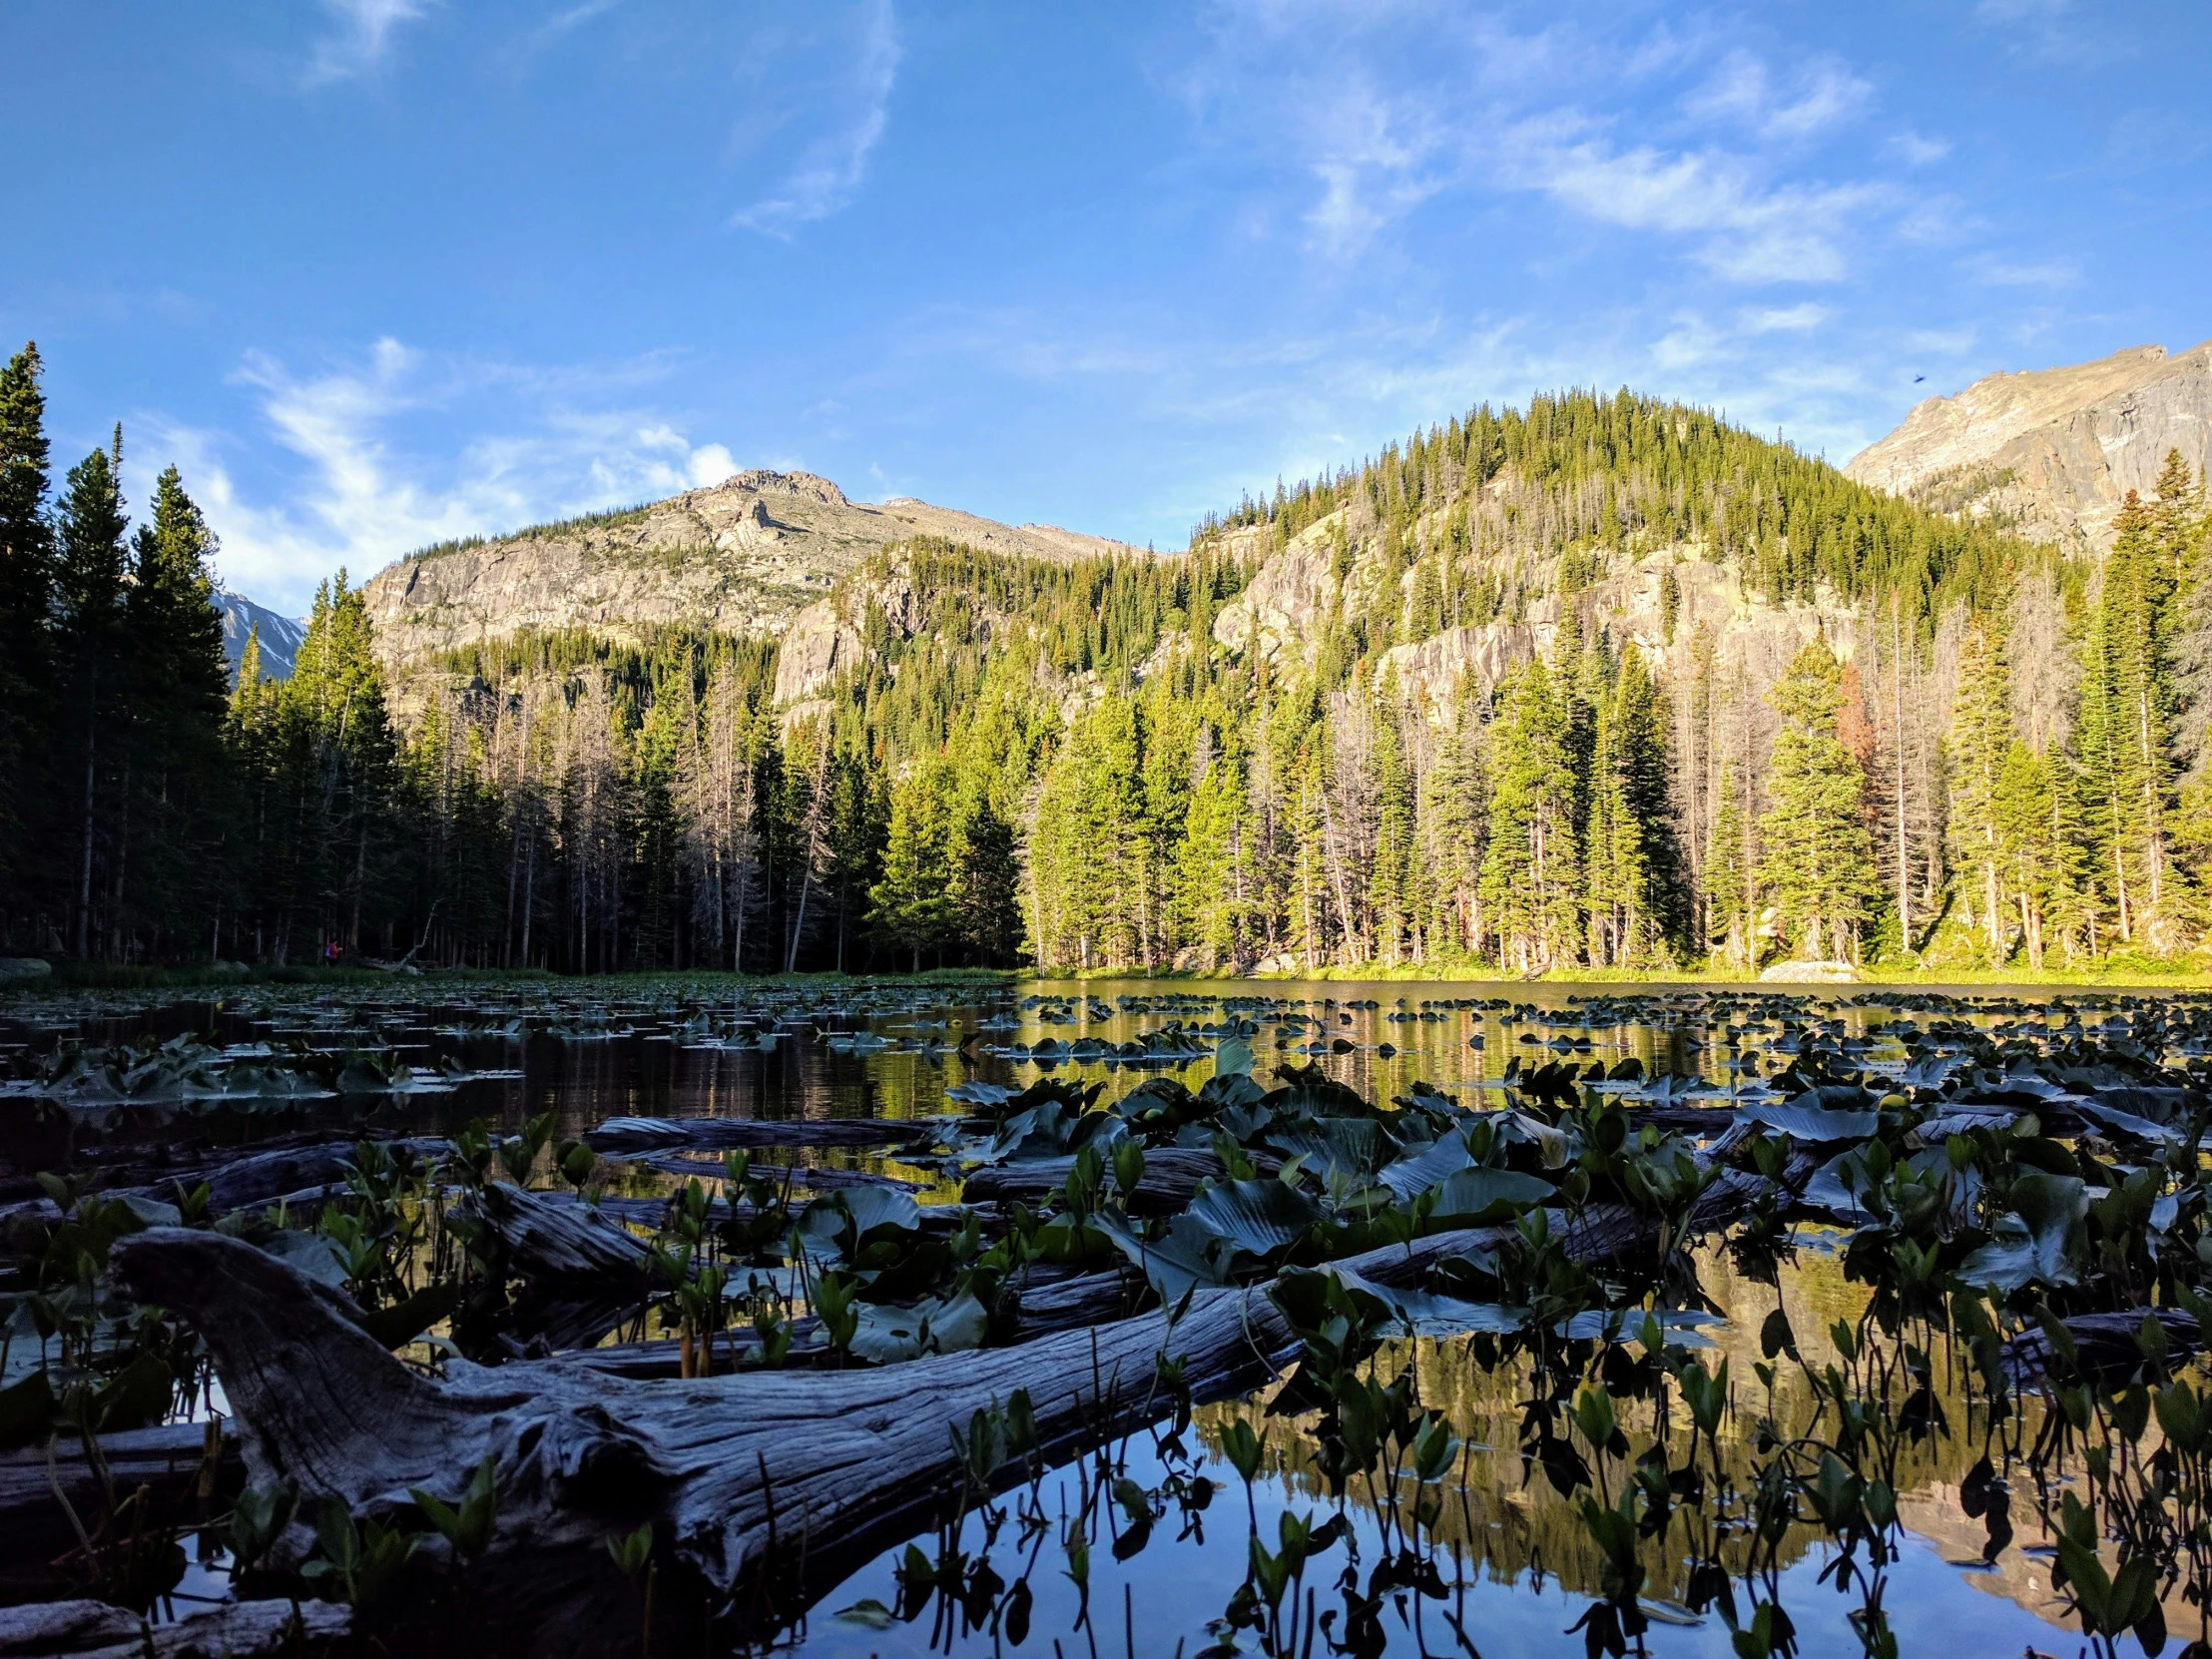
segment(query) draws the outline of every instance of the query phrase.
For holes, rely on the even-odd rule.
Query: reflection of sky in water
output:
[[[115,1127],[112,1141],[153,1141],[184,1134],[243,1144],[312,1125],[334,1134],[449,1131],[482,1114],[511,1127],[524,1113],[555,1109],[564,1136],[614,1116],[788,1118],[924,1117],[952,1110],[944,1091],[969,1079],[1025,1083],[1041,1068],[990,1049],[1087,1038],[1119,1043],[1239,1016],[1256,1021],[1257,1071],[1313,1062],[1372,1098],[1390,1098],[1422,1082],[1486,1106],[1507,1063],[1640,1061],[1646,1072],[1695,1074],[1714,1084],[1778,1070],[1794,1047],[1783,1017],[1832,1020],[1872,1068],[1901,1054],[1884,1029],[1962,1015],[1860,1002],[1861,990],[1787,995],[1764,989],[1345,982],[1216,986],[1130,980],[1018,985],[1004,992],[906,985],[716,988],[711,1001],[643,980],[632,985],[479,987],[471,997],[245,992],[221,1007],[178,1005],[148,1017],[119,996],[20,1002],[0,1019],[0,1043],[46,1048],[62,1030],[96,1039],[212,1028],[226,1043],[389,1048],[407,1061],[497,1072],[446,1094]],[[1233,1469],[1210,1463],[1223,1488],[1205,1517],[1205,1541],[1176,1541],[1171,1517],[1132,1563],[1116,1563],[1102,1539],[1092,1554],[1094,1632],[1072,1632],[1076,1601],[1055,1536],[1030,1579],[1037,1598],[1027,1652],[1159,1654],[1198,1651],[1246,1568],[1245,1498]],[[2003,1596],[2035,1574],[2013,1545],[1999,1579],[1948,1565],[1933,1544],[1909,1534],[1887,1597],[1905,1652],[2010,1653],[2079,1642]],[[1587,1600],[1523,1569],[1524,1549],[1501,1581],[1478,1572],[1448,1602],[1423,1605],[1421,1637],[1430,1653],[1464,1652],[1439,1608],[1463,1606],[1468,1639],[1485,1655],[1582,1651],[1582,1637],[1565,1635]],[[930,1618],[880,1634],[834,1619],[834,1610],[868,1598],[893,1606],[892,1551],[863,1568],[819,1604],[804,1650],[858,1655],[925,1652]],[[1809,1355],[1829,1321],[1856,1315],[1863,1293],[1844,1285],[1831,1234],[1807,1233],[1799,1267],[1784,1273],[1784,1299]],[[1809,1656],[1860,1652],[1846,1616],[1859,1602],[1815,1581],[1827,1550],[1817,1544],[1784,1571],[1784,1598]],[[1712,1250],[1700,1258],[1707,1291],[1737,1318],[1714,1334],[1735,1369],[1739,1406],[1749,1420],[1758,1325],[1777,1293],[1735,1278]],[[1952,1555],[1973,1553],[1949,1485],[1967,1458],[1958,1446],[1935,1453],[1902,1508]],[[1212,1070],[1205,1058],[1173,1064],[1061,1063],[1052,1074],[1106,1080],[1109,1100],[1151,1075],[1178,1075],[1195,1088]],[[1728,1654],[1727,1627],[1714,1615],[1694,1627],[1654,1623],[1646,1641],[1655,1655]],[[1480,1427],[1499,1451],[1473,1461],[1469,1478],[1491,1497],[1518,1480],[1509,1410]],[[956,1183],[861,1151],[814,1149],[773,1156],[885,1170],[936,1182],[924,1200],[956,1198]],[[1265,1477],[1257,1490],[1263,1539],[1273,1541],[1282,1505],[1326,1515],[1328,1499]],[[1342,1543],[1310,1563],[1305,1581],[1326,1610],[1348,1558]],[[1381,1546],[1373,1515],[1352,1501],[1364,1581]],[[2033,1013],[2034,1006],[1975,992],[1977,1024]],[[1130,1446],[1131,1473],[1151,1484],[1161,1471],[1144,1435]],[[1384,1612],[1395,1652],[1422,1645],[1394,1612]],[[1011,1522],[993,1559],[1010,1579],[1019,1555]],[[1512,1500],[1559,1510],[1553,1520],[1575,1524],[1547,1488]],[[2024,1491],[2013,1509],[2024,1543],[2038,1541]],[[991,1637],[983,1631],[955,1640],[954,1652],[991,1652]],[[19,1118],[0,1131],[0,1149],[21,1160]],[[1045,1480],[1047,1510],[1075,1483],[1065,1472]],[[636,1167],[624,1188],[650,1191],[664,1179]],[[2067,1000],[2091,1010],[2110,994],[2086,991]]]
[[[1248,1524],[1241,1481],[1226,1461],[1215,1460],[1204,1471],[1223,1486],[1205,1515],[1204,1542],[1173,1540],[1174,1520],[1163,1521],[1147,1548],[1127,1563],[1116,1562],[1107,1547],[1094,1547],[1090,1560],[1093,1637],[1102,1659],[1196,1653],[1212,1640],[1207,1630],[1245,1573]],[[1584,1637],[1565,1633],[1590,1603],[1547,1577],[1539,1588],[1528,1574],[1507,1584],[1468,1573],[1462,1594],[1421,1602],[1417,1632],[1409,1595],[1402,1620],[1393,1607],[1382,1614],[1392,1654],[1463,1654],[1444,1611],[1460,1616],[1469,1641],[1487,1659],[1533,1654],[1581,1655]],[[1900,1559],[1891,1564],[1888,1603],[1905,1654],[2007,1655],[2078,1641],[2020,1608],[1979,1591],[1925,1542],[1907,1535]],[[836,1619],[834,1612],[870,1598],[892,1608],[899,1597],[893,1570],[903,1545],[862,1568],[820,1602],[800,1651],[821,1656],[922,1656],[929,1651],[931,1613],[882,1634]],[[1856,1659],[1864,1650],[1847,1618],[1860,1602],[1816,1581],[1827,1555],[1816,1552],[1782,1573],[1782,1602],[1797,1624],[1804,1659]],[[1070,1634],[1080,1603],[1055,1538],[1049,1539],[1030,1581],[1036,1602],[1030,1638],[1018,1651],[1050,1653],[1055,1636],[1068,1659],[1093,1651],[1083,1634]],[[1653,1622],[1645,1645],[1659,1659],[1731,1659],[1730,1631],[1716,1612],[1689,1626]],[[1272,1545],[1283,1509],[1325,1517],[1327,1504],[1263,1478],[1254,1493],[1260,1536]],[[1342,1542],[1309,1563],[1305,1579],[1321,1611],[1344,1605],[1336,1584],[1350,1557]],[[1352,1504],[1363,1587],[1379,1557],[1381,1538],[1372,1515]],[[1129,1473],[1142,1484],[1157,1485],[1163,1471],[1147,1435],[1129,1443]],[[1076,1505],[1074,1476],[1047,1476],[1041,1498],[1048,1512]],[[995,1651],[987,1630],[954,1639],[952,1654],[989,1655]],[[992,1559],[999,1564],[1014,1558],[1011,1520]],[[964,1544],[978,1547],[980,1524],[970,1518]],[[1448,1556],[1438,1562],[1447,1590],[1454,1579]]]

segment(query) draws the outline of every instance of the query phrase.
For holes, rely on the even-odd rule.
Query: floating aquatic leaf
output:
[[[1306,1196],[1279,1179],[1218,1182],[1194,1200],[1186,1213],[1191,1220],[1237,1249],[1264,1259],[1286,1246],[1324,1217],[1318,1207]]]
[[[2016,1177],[2010,1190],[2013,1209],[1997,1222],[1987,1243],[1961,1263],[1956,1273],[1961,1282],[2009,1293],[2032,1283],[2074,1285],[2088,1201],[2086,1186],[2080,1178],[2030,1170]]]
[[[800,1219],[799,1230],[804,1241],[814,1245],[831,1247],[849,1257],[867,1242],[882,1236],[915,1232],[920,1224],[919,1207],[907,1191],[885,1187],[865,1186],[838,1190],[810,1202]]]
[[[282,1261],[309,1279],[334,1288],[342,1285],[347,1277],[346,1265],[338,1248],[331,1240],[319,1234],[290,1230],[277,1233],[262,1247],[266,1253]]]
[[[1448,1177],[1471,1166],[1474,1161],[1462,1133],[1454,1132],[1386,1165],[1378,1172],[1378,1179],[1400,1199],[1408,1199],[1435,1186]]]
[[[926,1354],[963,1352],[981,1347],[988,1330],[988,1313],[973,1295],[965,1292],[948,1299],[930,1299],[907,1307],[861,1303],[855,1305],[856,1325],[849,1351],[857,1357],[881,1365],[900,1363]]]
[[[1880,1119],[1873,1096],[1862,1089],[1829,1087],[1805,1092],[1785,1103],[1759,1102],[1738,1108],[1744,1118],[1769,1129],[1790,1134],[1796,1140],[1815,1145],[1867,1139],[1879,1130]]]
[[[1186,1213],[1171,1219],[1164,1239],[1146,1240],[1122,1217],[1106,1212],[1092,1218],[1092,1226],[1105,1234],[1144,1275],[1165,1306],[1175,1308],[1193,1289],[1233,1285],[1228,1269],[1231,1248],[1221,1238]]]
[[[1470,1226],[1512,1219],[1555,1195],[1556,1188],[1538,1177],[1506,1169],[1467,1168],[1450,1175],[1437,1186],[1431,1227]]]

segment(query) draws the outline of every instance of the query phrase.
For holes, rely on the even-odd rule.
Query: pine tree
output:
[[[1769,698],[1782,719],[1769,770],[1770,807],[1758,823],[1762,849],[1758,883],[1773,899],[1785,927],[1798,935],[1807,956],[1856,960],[1869,901],[1879,893],[1862,806],[1863,786],[1857,762],[1836,731],[1843,694],[1843,669],[1823,637],[1800,650]]]
[[[100,781],[103,759],[100,741],[112,711],[124,705],[121,625],[128,559],[125,544],[127,522],[120,487],[121,434],[118,426],[113,451],[96,450],[71,470],[61,504],[55,581],[58,645],[66,676],[64,692],[77,821],[70,897],[75,952],[88,957],[95,943],[95,864],[102,847]]]
[[[1757,950],[1757,896],[1755,888],[1756,864],[1749,836],[1752,827],[1738,799],[1734,768],[1723,768],[1704,874],[1704,897],[1707,920],[1706,946],[1740,971],[1755,965]]]
[[[2154,515],[2131,490],[2117,519],[2114,546],[2103,567],[2101,592],[2085,633],[2076,742],[2086,819],[2098,847],[2096,877],[2121,941],[2142,939],[2156,949],[2172,941],[2167,891],[2167,824],[2175,779],[2173,754],[2174,694],[2170,665],[2169,610],[2174,590],[2174,573],[2154,534]]]
[[[152,521],[140,527],[134,543],[131,580],[122,608],[123,671],[130,707],[126,776],[133,782],[119,835],[118,863],[128,862],[143,934],[157,951],[163,931],[206,916],[213,927],[222,898],[220,840],[232,784],[224,735],[229,677],[210,564],[216,541],[172,465],[157,480]],[[167,954],[185,953],[181,939]]]
[[[1671,811],[1664,697],[1633,644],[1623,651],[1599,711],[1592,769],[1590,820],[1586,837],[1593,959],[1613,965],[1632,965],[1667,957],[1680,945],[1686,932],[1687,906]]]
[[[1570,962],[1579,927],[1581,875],[1574,821],[1574,782],[1568,759],[1569,716],[1540,657],[1531,661],[1511,685],[1490,735],[1492,774],[1489,830],[1479,889],[1486,925],[1497,942],[1499,963],[1521,973],[1540,972]]]
[[[909,955],[913,971],[919,971],[922,952],[947,942],[956,924],[953,883],[950,770],[941,756],[922,759],[892,787],[890,817],[879,877],[871,889],[869,921],[881,938]]]
[[[2007,957],[2007,930],[2000,886],[1999,781],[2013,744],[2004,644],[1984,618],[1970,624],[1959,661],[1957,687],[1945,749],[1945,771],[1949,800],[1948,822],[1949,861],[1969,926],[1978,911],[1987,962],[1997,966]]]
[[[40,361],[35,344],[28,344],[0,370],[0,948],[11,943],[15,914],[36,902],[27,887],[36,875],[28,855],[40,818],[36,805],[49,794],[41,775],[54,713],[49,617],[54,579],[53,531],[46,514],[49,475]]]
[[[1009,965],[1017,958],[1023,935],[1017,843],[1012,827],[999,817],[987,798],[976,792],[961,802],[952,830],[950,859],[954,872],[954,903],[957,937],[984,963],[995,966]]]

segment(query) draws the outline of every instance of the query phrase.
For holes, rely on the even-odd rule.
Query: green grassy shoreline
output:
[[[1406,966],[1331,965],[1312,970],[1245,975],[1194,969],[1031,970],[966,968],[868,974],[826,972],[738,974],[725,970],[650,969],[575,977],[524,969],[428,969],[414,976],[361,967],[202,968],[59,962],[49,977],[0,982],[0,1000],[89,990],[204,991],[275,985],[338,989],[537,984],[622,986],[731,984],[830,987],[890,979],[950,987],[1128,982],[1228,987],[1296,983],[1739,987],[1810,994],[1861,990],[2119,989],[2212,990],[2212,963],[2193,958],[2166,964],[2141,959],[2097,967],[2043,970],[1929,965],[1906,971],[1882,964],[1864,969],[1857,980],[1831,985],[1765,981],[1746,973],[1695,969],[1557,971],[1537,976],[1507,975],[1477,963]]]

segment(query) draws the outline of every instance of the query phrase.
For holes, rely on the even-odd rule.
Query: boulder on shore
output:
[[[1760,973],[1761,983],[1810,984],[1840,984],[1857,982],[1858,970],[1849,962],[1834,960],[1808,960],[1797,959],[1776,962]]]

